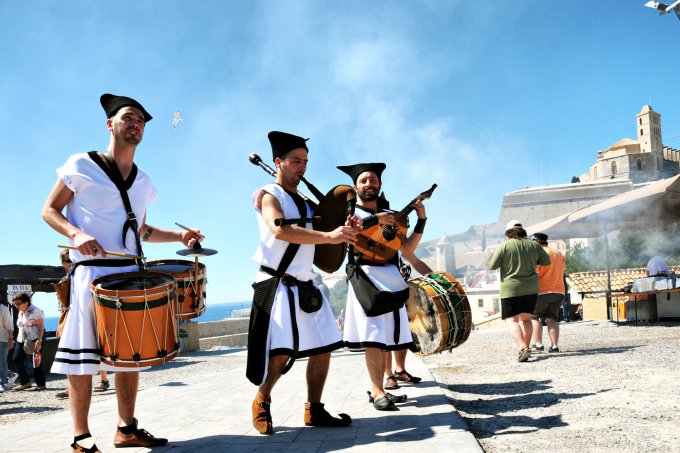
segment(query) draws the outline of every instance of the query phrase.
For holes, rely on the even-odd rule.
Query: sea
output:
[[[229,318],[235,317],[248,316],[251,305],[250,301],[244,302],[218,303],[215,304],[206,303],[206,310],[202,316],[193,319],[192,321],[201,322],[218,321]],[[45,331],[56,331],[58,324],[59,317],[45,317]]]

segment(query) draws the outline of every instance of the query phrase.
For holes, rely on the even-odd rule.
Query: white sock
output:
[[[534,346],[538,348],[543,347],[543,344],[541,343],[535,343],[535,345]]]

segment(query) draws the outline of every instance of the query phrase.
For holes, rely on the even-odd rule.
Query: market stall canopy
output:
[[[657,181],[640,188],[617,195],[609,199],[533,225],[527,228],[527,233],[544,232],[554,239],[582,238],[601,236],[607,232],[623,229],[645,229],[680,221],[680,175],[670,178]]]

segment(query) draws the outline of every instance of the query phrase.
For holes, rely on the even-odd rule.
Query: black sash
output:
[[[248,346],[246,376],[253,384],[258,385],[262,384],[268,363],[265,359],[266,353],[271,311],[278,286],[285,272],[291,263],[301,244],[289,243],[277,269],[275,270],[262,266],[261,270],[270,274],[272,278],[253,284],[254,293],[249,325]],[[283,370],[282,374],[287,373],[295,361],[299,348],[299,335],[295,312],[294,295],[290,286],[286,285],[290,314],[293,339],[293,353]],[[298,209],[301,218],[306,217],[307,209],[304,201],[299,195],[286,191],[293,199]],[[304,227],[306,223],[300,222],[298,226]]]

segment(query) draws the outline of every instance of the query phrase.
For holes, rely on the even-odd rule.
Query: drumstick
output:
[[[145,257],[136,255],[127,254],[120,252],[109,251],[105,251],[105,253],[110,255],[128,258],[137,259],[145,259]],[[61,248],[73,250],[78,250],[78,248],[73,246],[62,245],[58,245],[59,248]]]
[[[199,234],[196,230],[183,225],[179,223],[175,222],[175,224],[179,227],[183,229],[191,232],[195,234]]]
[[[195,258],[194,275],[194,287],[196,292],[197,287],[198,289],[198,272],[199,268],[198,264],[198,257],[196,254]],[[179,223],[175,222],[176,225],[181,228],[191,232],[198,235],[199,233],[195,230],[185,226]],[[198,300],[199,295],[195,292],[194,295],[194,301]]]

